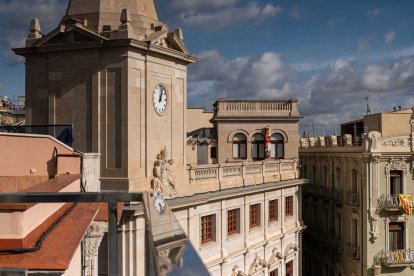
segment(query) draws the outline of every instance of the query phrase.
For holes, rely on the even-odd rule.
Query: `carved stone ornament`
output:
[[[385,166],[386,172],[390,172],[392,170],[400,170],[404,172],[404,174],[407,174],[408,169],[406,164],[404,160],[390,160],[388,164],[387,163],[386,168]]]
[[[279,252],[278,252],[276,248],[273,248],[272,250],[272,254],[268,261],[268,264],[269,266],[273,264],[282,259],[283,259],[283,255]]]
[[[369,217],[370,229],[369,234],[371,235],[370,239],[371,243],[375,243],[375,242],[378,238],[378,224],[379,216],[376,211],[377,210],[370,210],[369,213]]]
[[[382,156],[376,155],[372,155],[370,158],[370,162],[373,163],[378,164],[380,160],[380,157]]]
[[[259,258],[261,257],[256,256],[254,260],[249,269],[249,275],[251,275],[255,273],[256,272],[263,270],[267,265],[266,261],[262,259]]]
[[[411,143],[408,137],[402,137],[398,138],[393,138],[387,139],[382,142],[382,146],[387,147],[410,147],[411,145]]]
[[[232,270],[232,272],[231,276],[247,276],[244,272],[240,271],[238,266],[236,265],[235,265]]]
[[[156,192],[160,192],[164,197],[169,198],[173,197],[177,195],[175,188],[175,178],[173,169],[174,159],[168,159],[168,153],[165,147],[157,156],[157,160],[154,163],[153,174],[154,178],[152,181],[152,189]]]

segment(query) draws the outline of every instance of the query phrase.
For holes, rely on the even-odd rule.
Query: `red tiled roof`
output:
[[[106,202],[101,202],[103,203],[99,203],[99,209],[98,213],[95,218],[95,221],[99,221],[108,222],[108,203]],[[117,205],[117,221],[119,222],[122,215],[124,204],[123,202],[118,202]]]
[[[21,268],[32,270],[55,270],[62,271],[68,268],[72,258],[92,221],[93,221],[97,213],[99,206],[97,203],[78,203],[72,210],[49,234],[44,240],[40,249],[34,252],[21,254],[6,254],[0,255],[0,267]]]

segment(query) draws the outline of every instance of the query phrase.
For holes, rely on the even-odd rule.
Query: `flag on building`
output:
[[[265,151],[270,154],[271,150],[271,144],[270,129],[268,128],[266,128],[265,146]]]
[[[399,197],[400,205],[400,209],[403,213],[408,215],[412,215],[413,207],[412,199],[411,194],[400,194]]]

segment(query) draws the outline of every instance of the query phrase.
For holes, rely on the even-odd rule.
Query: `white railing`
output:
[[[290,101],[227,101],[226,104],[226,111],[292,111],[292,102]]]
[[[190,166],[188,169],[189,180],[190,184],[195,183],[201,183],[206,182],[210,183],[215,181],[219,184],[217,187],[223,184],[236,182],[235,186],[242,186],[252,179],[256,182],[254,184],[283,180],[299,178],[297,167],[298,160],[294,159],[285,160],[265,161],[248,162],[238,163],[231,163],[195,166]],[[244,180],[238,181],[239,177]]]
[[[386,266],[392,266],[409,265],[413,265],[414,263],[414,251],[413,247],[408,249],[404,249],[391,251],[383,250],[376,256],[377,262],[382,264]]]

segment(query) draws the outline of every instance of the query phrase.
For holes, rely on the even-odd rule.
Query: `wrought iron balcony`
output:
[[[351,192],[347,192],[346,201],[347,204],[353,206],[358,206],[359,204],[359,197],[357,193]]]
[[[399,267],[410,266],[414,265],[414,251],[413,247],[408,249],[404,249],[391,251],[383,250],[375,257],[377,262],[378,263],[388,267]]]
[[[383,194],[378,200],[378,207],[381,209],[388,211],[395,211],[400,210],[400,203],[399,194]]]
[[[345,254],[349,257],[355,260],[359,260],[360,258],[360,251],[359,246],[353,245],[352,244],[348,242],[345,246]]]

